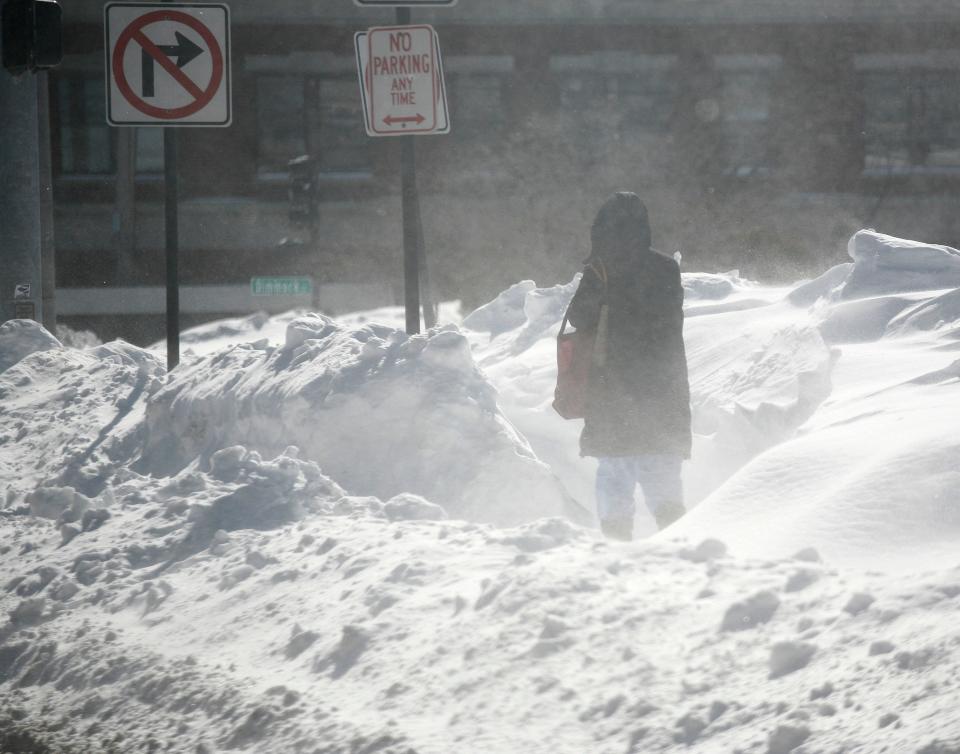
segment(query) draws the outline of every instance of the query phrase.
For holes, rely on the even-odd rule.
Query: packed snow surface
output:
[[[0,612],[0,752],[216,751],[411,754],[514,752],[914,752],[924,754],[960,753],[960,713],[956,709],[960,607],[960,281],[955,250],[862,231],[850,241],[851,262],[787,289],[756,285],[734,273],[684,275],[695,441],[684,479],[692,512],[666,532],[629,545],[605,542],[591,526],[593,460],[578,457],[579,422],[562,421],[550,408],[555,377],[554,336],[577,282],[545,289],[525,280],[462,319],[455,304],[442,308],[440,327],[408,338],[397,309],[332,318],[305,312],[224,320],[186,332],[184,363],[166,376],[161,350],[116,343],[84,349],[67,348],[36,324],[17,320],[0,325]],[[653,525],[640,504],[637,530],[650,535]]]

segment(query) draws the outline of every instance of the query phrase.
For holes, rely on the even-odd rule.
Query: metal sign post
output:
[[[174,126],[202,126],[225,127],[231,124],[229,9],[224,4],[176,3],[108,3],[104,9],[106,64],[106,107],[108,123],[113,126],[163,126],[164,131],[166,332],[168,370],[175,368],[180,360],[178,191],[177,136]]]
[[[404,269],[404,289],[406,333],[415,334],[420,333],[420,282],[419,259],[416,230],[419,222],[416,170],[415,145],[412,135],[402,139],[401,168],[401,178]],[[398,26],[411,25],[411,13],[409,8],[396,8],[396,22]]]
[[[169,372],[178,365],[180,357],[179,292],[178,176],[177,165],[177,137],[175,129],[166,128],[164,134],[165,228],[166,317],[167,367]]]

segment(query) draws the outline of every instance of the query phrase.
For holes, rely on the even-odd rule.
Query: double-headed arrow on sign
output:
[[[418,113],[416,116],[395,116],[391,115],[384,118],[383,121],[386,125],[391,126],[396,124],[409,123],[415,123],[418,125],[422,124],[426,119],[423,115]]]

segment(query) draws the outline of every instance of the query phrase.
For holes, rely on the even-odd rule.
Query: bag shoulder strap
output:
[[[594,273],[603,284],[604,290],[604,300],[607,296],[608,282],[607,270],[602,261],[598,260],[595,262],[588,262],[585,266],[585,271],[588,269],[593,271]],[[572,299],[564,314],[558,337],[563,335],[566,329],[568,323],[570,307],[572,306]]]
[[[603,262],[599,260],[595,262],[589,262],[586,264],[586,268],[590,269],[594,272],[604,285],[604,290],[606,294],[608,283],[608,276],[606,268]]]

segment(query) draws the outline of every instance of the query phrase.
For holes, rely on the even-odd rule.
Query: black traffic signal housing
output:
[[[288,189],[288,197],[290,201],[289,219],[295,223],[308,226],[316,221],[319,215],[318,200],[317,161],[306,155],[292,159],[288,163],[290,182]]]
[[[59,65],[62,59],[62,19],[61,8],[57,0],[5,0],[0,13],[2,28],[2,60],[4,68],[15,74],[51,68]]]

